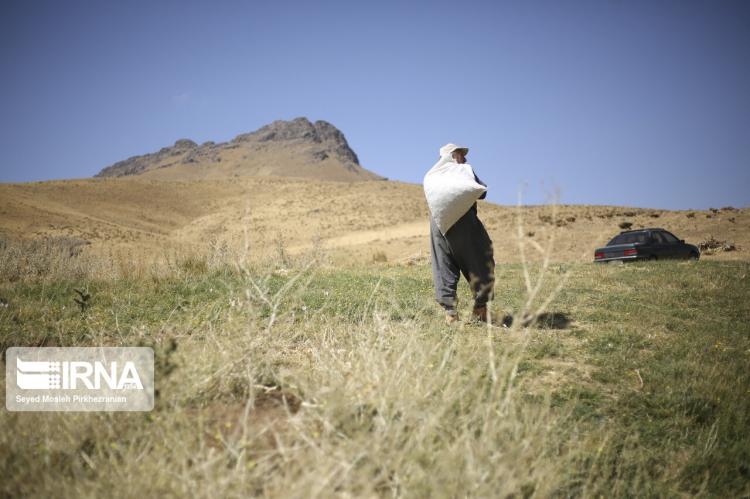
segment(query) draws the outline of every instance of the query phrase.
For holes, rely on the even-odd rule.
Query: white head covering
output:
[[[463,150],[465,155],[467,155],[469,151],[468,147],[460,146],[456,145],[452,143],[449,143],[440,148],[439,153],[442,158],[447,155],[451,155],[452,152],[456,150]]]

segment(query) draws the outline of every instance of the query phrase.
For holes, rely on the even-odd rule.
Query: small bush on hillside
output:
[[[698,244],[699,249],[707,254],[711,254],[716,251],[727,251],[725,252],[734,251],[737,249],[735,244],[731,242],[715,239],[712,235],[709,238],[703,241]]]
[[[372,258],[373,262],[379,263],[383,263],[389,261],[385,252],[381,250],[379,250],[374,253]]]

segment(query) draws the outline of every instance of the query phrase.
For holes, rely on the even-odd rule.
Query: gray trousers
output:
[[[430,231],[433,279],[437,302],[451,315],[456,313],[458,283],[461,272],[469,283],[473,295],[475,308],[483,307],[493,296],[495,261],[494,263],[492,242],[484,226],[477,216],[476,203],[471,209],[456,222],[443,236],[431,216]]]

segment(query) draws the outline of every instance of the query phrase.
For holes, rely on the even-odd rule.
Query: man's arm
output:
[[[475,181],[480,184],[487,188],[487,185],[479,179],[475,172],[474,174],[475,180]],[[487,190],[485,190],[485,192],[477,199],[485,199],[487,192]]]

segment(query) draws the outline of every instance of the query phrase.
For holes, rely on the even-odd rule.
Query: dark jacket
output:
[[[475,181],[480,184],[487,188],[487,186],[484,182],[480,180],[476,174],[477,173],[474,173]],[[485,199],[487,192],[486,190],[478,199]]]

